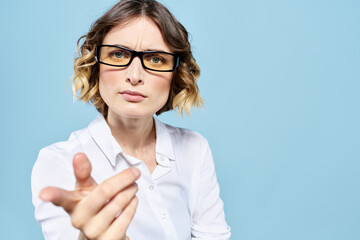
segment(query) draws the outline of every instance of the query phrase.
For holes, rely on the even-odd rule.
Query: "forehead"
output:
[[[166,43],[158,26],[154,21],[147,17],[137,17],[132,19],[131,19],[125,24],[120,24],[114,27],[108,32],[103,40],[102,44],[111,45],[118,45],[130,48],[131,49],[139,51],[152,50],[160,50],[169,52],[171,50]]]

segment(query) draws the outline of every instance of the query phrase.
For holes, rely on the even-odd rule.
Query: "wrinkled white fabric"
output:
[[[88,127],[74,132],[67,141],[53,144],[41,150],[32,172],[32,185],[33,203],[35,207],[35,216],[41,227],[46,240],[78,240],[79,231],[73,227],[69,216],[61,207],[57,207],[50,203],[41,201],[38,197],[40,190],[48,186],[54,186],[73,191],[75,184],[75,178],[73,173],[72,158],[77,152],[84,152],[88,157],[92,165],[92,176],[99,184],[110,177],[132,166],[137,167],[141,172],[141,176],[137,181],[139,188],[137,195],[139,202],[135,216],[126,233],[131,239],[140,240],[161,240],[214,239],[218,240],[230,238],[230,229],[226,223],[223,208],[223,203],[219,196],[219,186],[217,180],[211,151],[205,138],[196,132],[170,126],[155,119],[156,135],[156,160],[158,164],[152,174],[141,160],[125,154],[114,138],[103,116],[99,115]]]

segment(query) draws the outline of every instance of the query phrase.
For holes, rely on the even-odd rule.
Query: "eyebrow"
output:
[[[162,49],[144,49],[144,51],[154,51],[165,52],[169,52]]]
[[[148,48],[141,51],[154,51],[161,52],[165,52],[167,53],[168,51],[161,49],[152,48]],[[117,46],[129,49],[129,50],[133,50],[132,48],[122,44],[114,44],[114,46]]]

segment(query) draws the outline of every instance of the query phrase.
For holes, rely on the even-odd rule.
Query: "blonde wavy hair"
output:
[[[190,110],[194,107],[201,107],[203,103],[197,84],[197,80],[200,75],[200,69],[193,56],[188,38],[188,32],[184,27],[169,11],[166,7],[154,0],[122,0],[116,4],[101,17],[93,23],[88,33],[80,38],[77,43],[78,51],[78,57],[75,58],[74,65],[74,72],[72,84],[72,90],[75,97],[85,102],[91,102],[102,115],[107,118],[108,107],[100,95],[99,88],[99,64],[95,58],[95,47],[101,44],[106,34],[114,27],[120,24],[125,24],[129,21],[134,18],[143,16],[148,17],[156,23],[171,51],[178,55],[180,59],[178,68],[175,70],[170,89],[169,97],[166,103],[155,115],[177,108],[178,113],[182,116],[184,111],[187,115],[190,115]],[[82,45],[79,44],[83,41]]]

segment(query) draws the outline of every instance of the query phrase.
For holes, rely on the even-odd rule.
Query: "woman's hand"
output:
[[[81,231],[80,238],[86,237],[87,239],[106,240],[121,240],[128,239],[126,236],[126,231],[135,213],[138,201],[135,195],[138,189],[135,181],[140,177],[140,171],[135,168],[129,168],[98,185],[91,176],[91,165],[87,157],[84,153],[79,153],[74,156],[73,161],[74,172],[76,179],[75,191],[67,191],[59,188],[53,187],[44,188],[40,193],[39,197],[44,201],[52,202],[55,205],[63,207],[66,212],[70,215],[73,226]]]

